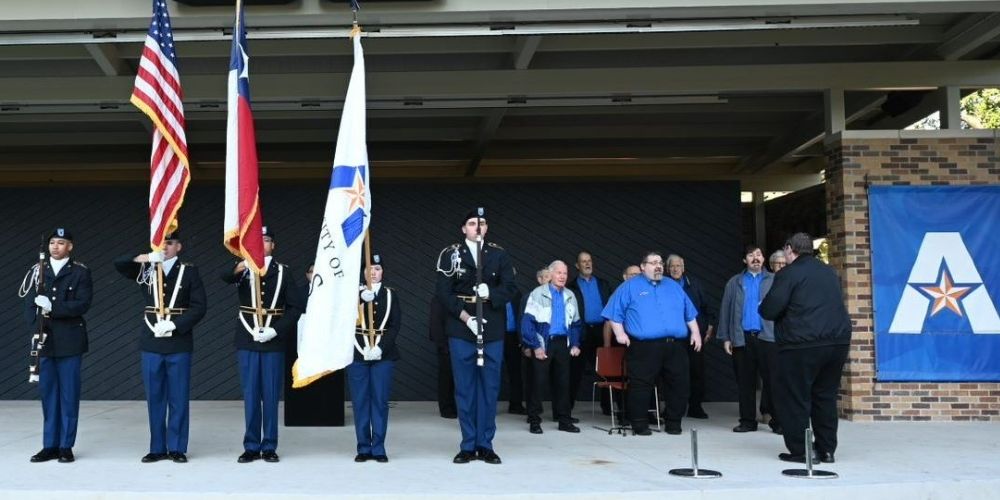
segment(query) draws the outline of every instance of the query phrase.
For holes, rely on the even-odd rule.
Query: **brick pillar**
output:
[[[870,243],[867,185],[973,185],[1000,184],[1000,139],[995,131],[847,131],[832,137],[826,142],[828,166],[825,173],[830,264],[840,273],[847,308],[854,327],[849,359],[842,378],[840,413],[842,417],[853,420],[1000,420],[1000,383],[879,383],[875,379]]]

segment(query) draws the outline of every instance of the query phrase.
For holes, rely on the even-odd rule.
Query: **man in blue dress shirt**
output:
[[[689,390],[689,369],[686,343],[690,342],[696,352],[701,350],[700,331],[696,320],[698,312],[684,290],[675,280],[663,280],[664,260],[659,252],[651,251],[643,257],[640,267],[642,274],[626,281],[614,292],[601,315],[609,320],[617,341],[627,346],[626,357],[629,386],[627,406],[633,430],[636,435],[650,435],[647,411],[652,391],[658,375],[664,375],[666,408],[666,433],[681,434],[681,420],[685,412]]]

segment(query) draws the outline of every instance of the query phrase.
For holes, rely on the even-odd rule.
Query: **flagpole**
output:
[[[373,291],[373,286],[371,272],[372,258],[371,253],[370,230],[365,230],[365,261],[364,272],[368,289]],[[368,324],[368,331],[369,343],[373,348],[376,344],[375,323],[376,319],[374,315],[374,301],[367,302]]]
[[[157,272],[158,303],[158,319],[165,319],[166,315],[164,301],[165,301],[163,281],[164,277],[162,261],[154,264],[156,268]]]

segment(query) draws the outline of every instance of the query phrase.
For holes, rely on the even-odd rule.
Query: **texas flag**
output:
[[[248,72],[249,65],[242,2],[238,2],[228,79],[228,102],[225,201],[224,224],[224,245],[237,257],[246,260],[248,268],[262,276],[266,271],[262,232],[261,209],[259,201],[259,184],[258,163],[254,127],[250,99]]]
[[[360,37],[353,35],[354,61],[341,120],[323,223],[319,235],[314,266],[314,275],[306,310],[299,322],[298,358],[293,368],[293,387],[302,387],[327,374],[345,367],[353,361],[354,339],[359,310],[359,283],[365,232],[369,225],[372,201],[369,185],[369,169],[366,142],[366,105],[364,60]]]

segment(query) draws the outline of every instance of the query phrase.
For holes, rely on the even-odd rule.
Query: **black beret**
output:
[[[481,219],[488,220],[486,214],[485,208],[481,207],[477,207],[477,208],[470,210],[462,221],[461,225],[464,226],[466,222],[472,219],[476,218]]]
[[[58,238],[70,241],[73,241],[73,237],[71,232],[67,229],[62,227],[56,227],[52,232],[49,237],[49,241],[54,238]]]

